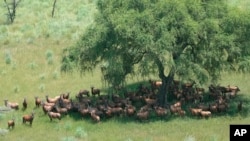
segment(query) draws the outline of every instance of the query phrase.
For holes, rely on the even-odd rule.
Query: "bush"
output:
[[[28,66],[33,70],[34,69],[38,66],[35,62],[31,62]]]
[[[53,51],[49,50],[47,50],[46,53],[46,57],[47,63],[51,65],[52,63],[53,65]]]
[[[53,79],[56,79],[54,80],[58,79],[59,75],[60,74],[56,71],[54,71],[53,74]]]
[[[194,137],[190,135],[189,135],[185,137],[184,140],[185,141],[196,141],[195,137]]]
[[[87,132],[81,127],[77,127],[76,131],[75,132],[75,137],[81,139],[79,138],[83,138],[87,137]]]
[[[12,60],[12,57],[10,52],[9,51],[5,53],[5,63],[7,64],[11,64]]]
[[[39,90],[42,92],[44,92],[45,88],[45,86],[46,85],[42,84],[39,86]]]
[[[0,135],[2,136],[8,133],[9,131],[6,129],[1,129],[0,127]]]
[[[1,75],[6,75],[8,73],[4,70],[2,70],[1,73]]]
[[[39,76],[40,80],[44,80],[45,78],[45,74],[42,74]]]

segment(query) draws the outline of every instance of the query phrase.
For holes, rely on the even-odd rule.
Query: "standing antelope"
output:
[[[32,124],[34,117],[34,112],[33,112],[29,115],[24,115],[23,118],[23,124],[27,122],[29,122],[31,127],[32,125]]]
[[[36,95],[35,99],[35,103],[36,107],[40,107],[41,103],[41,101]]]

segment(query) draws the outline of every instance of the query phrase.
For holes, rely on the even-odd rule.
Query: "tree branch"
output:
[[[3,1],[5,2],[8,12],[9,18],[11,18],[11,14],[12,15],[9,7],[7,2],[6,1],[6,0]]]

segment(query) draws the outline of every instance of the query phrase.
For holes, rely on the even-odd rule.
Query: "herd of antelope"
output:
[[[239,87],[230,85],[226,86],[220,86],[210,85],[207,92],[202,88],[196,87],[195,82],[187,83],[183,83],[175,79],[170,87],[171,94],[167,96],[171,101],[163,106],[160,106],[158,99],[158,91],[163,82],[150,80],[148,84],[141,84],[134,90],[127,91],[129,90],[122,89],[122,94],[101,94],[101,90],[93,87],[91,87],[90,91],[85,89],[81,90],[71,98],[69,93],[64,93],[54,97],[45,96],[45,100],[36,96],[34,100],[35,107],[41,109],[46,117],[47,114],[49,121],[60,120],[65,116],[73,112],[78,113],[81,118],[91,118],[94,122],[98,123],[104,120],[114,117],[126,117],[138,119],[140,121],[148,120],[153,117],[159,117],[160,119],[164,119],[169,116],[176,116],[185,117],[186,115],[195,116],[203,118],[208,118],[217,113],[225,113],[230,107],[230,101],[235,98],[240,90]],[[5,106],[19,111],[19,104],[16,102],[11,102],[7,100],[4,100]],[[33,110],[32,114],[23,115],[23,123],[29,122],[31,126],[35,115]],[[8,120],[8,128],[14,128],[15,124],[15,119]],[[25,110],[30,105],[24,97],[22,108]],[[242,101],[238,101],[237,111],[242,111]]]

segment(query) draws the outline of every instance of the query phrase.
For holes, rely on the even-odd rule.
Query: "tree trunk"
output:
[[[162,106],[168,105],[168,97],[171,93],[171,87],[174,77],[174,69],[171,69],[171,70],[168,75],[167,77],[164,75],[160,77],[162,81],[162,85],[159,90],[158,93],[158,101],[161,107]]]
[[[175,69],[173,68],[172,68],[168,75],[166,79],[166,90],[167,88],[165,95],[169,96],[170,95],[171,95],[172,90],[171,86],[173,83],[175,73]],[[168,100],[167,102],[167,99],[166,101],[167,103],[163,103],[165,104],[168,104]],[[167,97],[165,97],[165,99],[169,98]]]
[[[157,56],[155,60],[155,61],[158,67],[159,73],[159,77],[160,77],[162,81],[162,85],[159,90],[158,93],[158,102],[160,106],[164,106],[168,104],[168,96],[171,92],[171,88],[170,87],[173,81],[174,77],[175,71],[174,67],[172,67],[167,77],[164,72],[165,69],[161,61]]]
[[[166,103],[167,99],[166,97],[167,97],[166,95],[167,91],[166,86],[167,88],[167,77],[166,76],[163,78],[161,78],[162,82],[162,86],[160,88],[158,92],[158,102],[160,106],[164,106],[167,102]]]

